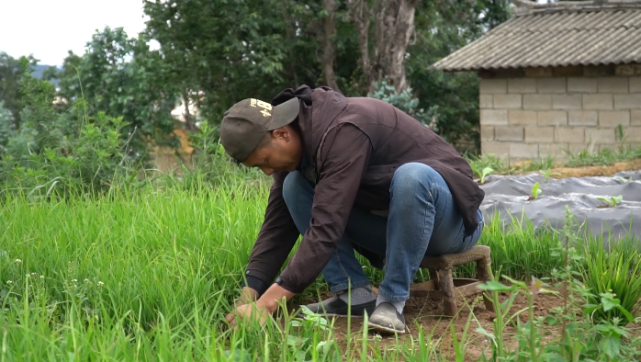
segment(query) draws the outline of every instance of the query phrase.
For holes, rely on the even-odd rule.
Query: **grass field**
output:
[[[422,330],[410,340],[399,341],[381,351],[374,336],[364,331],[337,341],[331,322],[317,316],[300,317],[286,314],[262,328],[254,324],[229,331],[223,321],[238,292],[238,286],[263,216],[268,186],[264,183],[231,182],[214,189],[204,189],[197,192],[171,187],[161,190],[148,190],[130,195],[120,193],[92,199],[80,198],[64,201],[35,202],[23,197],[9,197],[0,210],[0,361],[328,361],[345,360],[404,361],[451,360],[439,354],[438,337]],[[481,243],[492,247],[494,269],[515,279],[529,281],[532,277],[562,279],[566,261],[561,235],[549,232],[537,235],[527,226],[504,231],[495,220],[485,230]],[[641,349],[641,340],[626,328],[626,334],[614,338],[612,332],[598,333],[593,341],[584,336],[585,343],[600,343],[607,335],[609,343],[619,343],[620,355],[631,356]],[[543,349],[533,345],[533,329],[525,326],[515,339],[532,353]],[[307,300],[327,290],[320,277],[318,282],[294,301]],[[547,360],[522,357],[502,346],[495,356],[513,356],[515,360]],[[580,251],[571,255],[577,262],[575,272],[590,266]],[[575,315],[573,321],[580,328],[603,325]],[[617,255],[636,255],[633,245],[616,248]],[[381,281],[382,273],[367,267],[374,285]],[[517,289],[503,289],[494,285],[494,292],[517,293]],[[480,333],[472,323],[466,334]],[[467,275],[471,270],[459,268],[458,275]],[[463,347],[455,359],[465,360]],[[428,274],[422,271],[417,279],[426,279]],[[521,288],[520,293],[530,294],[529,288]],[[602,353],[604,360],[616,360]],[[579,244],[570,250],[582,250]],[[501,330],[493,335],[499,339]]]

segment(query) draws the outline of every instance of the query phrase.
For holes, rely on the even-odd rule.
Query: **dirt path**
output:
[[[578,177],[597,176],[612,176],[617,173],[622,171],[641,170],[641,159],[636,159],[626,162],[618,162],[611,165],[579,167],[560,167],[551,169],[551,177],[556,178]],[[531,171],[526,172],[520,172],[523,173],[530,173]]]

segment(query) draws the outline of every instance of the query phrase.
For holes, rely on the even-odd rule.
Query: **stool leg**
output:
[[[484,256],[484,258],[476,262],[477,266],[477,276],[480,281],[486,282],[490,281],[490,274],[488,269],[490,262],[490,258]],[[495,312],[493,303],[490,300],[483,292],[484,303],[487,310],[493,313]]]
[[[449,316],[453,316],[456,314],[457,310],[456,296],[455,291],[452,274],[452,270],[439,270],[438,273],[439,285],[440,289],[443,294],[443,300],[444,314]]]

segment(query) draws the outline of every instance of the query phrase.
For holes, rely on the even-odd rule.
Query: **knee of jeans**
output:
[[[436,178],[441,176],[430,166],[421,163],[411,162],[402,165],[398,167],[393,176],[390,188],[390,191],[401,189],[416,190],[421,185],[428,183],[433,185]]]
[[[301,195],[301,192],[305,191],[306,182],[308,182],[299,171],[291,171],[285,178],[283,182],[283,187],[282,194],[286,204],[289,208],[296,204],[295,200],[297,196]]]

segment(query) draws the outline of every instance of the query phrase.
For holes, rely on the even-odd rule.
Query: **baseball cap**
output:
[[[239,163],[244,161],[256,148],[266,133],[273,130],[280,128],[293,122],[298,116],[300,107],[298,98],[295,97],[285,102],[275,106],[257,99],[251,98],[245,99],[237,103],[225,112],[220,129],[220,134],[221,142],[227,153]]]

